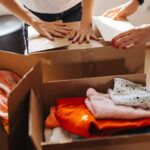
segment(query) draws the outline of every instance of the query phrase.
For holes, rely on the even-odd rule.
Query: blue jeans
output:
[[[40,19],[44,21],[49,22],[60,20],[61,20],[66,23],[66,22],[70,22],[81,21],[82,15],[82,4],[81,3],[77,4],[77,5],[73,7],[68,10],[65,11],[61,13],[55,14],[47,14],[39,13],[29,10],[30,11],[35,15],[40,18]],[[25,40],[27,51],[28,49],[28,37],[27,26],[29,25],[25,24],[24,31]]]

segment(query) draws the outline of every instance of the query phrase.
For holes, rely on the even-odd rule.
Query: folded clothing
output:
[[[80,136],[86,137],[101,136],[109,136],[120,131],[128,130],[129,129],[140,128],[145,127],[150,125],[150,118],[147,118],[135,120],[96,120],[92,114],[89,111],[85,105],[85,99],[87,98],[81,97],[77,98],[66,98],[58,99],[57,102],[56,116],[60,123],[63,128],[72,133],[76,134]]]
[[[0,73],[0,117],[3,123],[5,129],[8,133],[9,128],[8,130],[8,104],[7,99],[10,93],[19,81],[21,78],[19,76],[12,72],[8,71],[1,70]]]
[[[52,134],[50,137],[49,142],[52,143],[61,143],[73,141],[72,140],[70,136],[70,133],[61,127],[57,127],[53,129]]]
[[[56,127],[60,127],[61,126],[55,115],[56,109],[56,107],[54,106],[52,107],[50,107],[50,112],[48,116],[45,121],[45,127],[50,128]]]
[[[44,131],[45,139],[46,142],[55,143],[67,142],[71,140],[82,139],[83,139],[83,137],[73,134],[67,131],[61,127],[61,125],[57,119],[55,115],[56,109],[56,108],[57,107],[53,106],[51,107],[50,108],[50,113],[46,119],[45,122],[45,127],[46,127]],[[60,138],[56,137],[59,135],[57,135],[60,131]]]
[[[149,117],[150,119],[150,110],[145,110],[141,108],[135,108],[128,106],[118,105],[114,104],[114,102],[110,99],[108,94],[99,93],[93,89],[91,88],[89,89],[88,89],[86,94],[87,96],[85,103],[87,107],[95,118],[98,119],[129,119],[127,120],[134,119],[139,119]]]
[[[108,92],[110,96],[110,97],[115,104],[131,106],[136,107],[140,107],[144,109],[150,109],[150,89],[147,88],[142,86],[142,85],[134,83],[125,79],[118,78],[114,78],[114,87],[113,89],[109,89]]]

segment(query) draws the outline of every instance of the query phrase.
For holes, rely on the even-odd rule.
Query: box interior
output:
[[[80,97],[85,96],[85,91],[86,93],[87,88],[92,87],[99,91],[104,92],[109,88],[113,86],[113,79],[114,77],[118,77],[130,80],[134,82],[139,83],[145,85],[146,81],[146,75],[144,74],[132,74],[130,75],[119,75],[115,76],[99,77],[94,78],[78,79],[62,81],[56,81],[42,84],[42,93],[43,109],[41,109],[39,104],[37,102],[37,96],[36,98],[33,92],[32,93],[30,99],[30,105],[29,126],[29,135],[31,138],[35,146],[38,150],[45,149],[43,150],[54,149],[76,149],[74,148],[82,149],[86,149],[88,144],[89,145],[88,149],[96,149],[97,145],[102,145],[106,146],[108,142],[109,144],[124,143],[132,142],[130,143],[136,142],[136,139],[139,143],[142,142],[148,142],[148,140],[150,136],[150,134],[144,134],[127,136],[127,135],[112,137],[114,136],[103,138],[99,138],[79,140],[73,141],[75,142],[56,144],[51,144],[44,142],[43,133],[43,128],[44,118],[48,115],[50,106],[52,106],[56,105],[56,100],[59,98]],[[43,110],[42,112],[39,110]],[[42,115],[43,119],[41,117]]]

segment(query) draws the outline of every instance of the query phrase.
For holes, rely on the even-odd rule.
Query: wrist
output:
[[[133,5],[138,7],[139,5],[140,7],[140,4],[138,0],[130,0],[130,3]]]
[[[88,16],[84,17],[84,15],[81,20],[81,24],[84,25],[90,25],[91,27],[92,23],[92,17],[86,17]]]
[[[34,27],[38,26],[37,25],[42,23],[44,21],[41,20],[37,17],[30,13],[28,13],[29,19],[27,22],[29,22],[27,23]]]

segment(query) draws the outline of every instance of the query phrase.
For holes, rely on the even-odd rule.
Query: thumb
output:
[[[116,20],[120,18],[127,18],[125,17],[125,13],[124,9],[120,9],[120,11],[114,15],[113,19]]]

